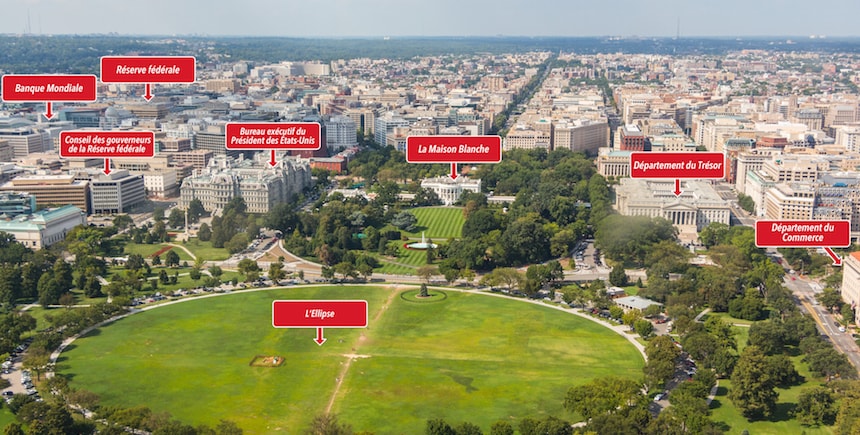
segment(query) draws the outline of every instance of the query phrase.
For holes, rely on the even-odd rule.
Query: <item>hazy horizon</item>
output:
[[[7,0],[0,22],[0,34],[69,35],[114,34],[133,36],[165,36],[339,38],[468,37],[626,37],[659,38],[679,36],[683,38],[760,38],[825,36],[831,38],[860,37],[854,20],[860,13],[860,2],[848,0],[821,0],[813,3],[797,0],[724,0],[720,2],[679,0],[617,0],[613,2],[599,2],[535,0],[528,2],[470,1],[438,0],[432,3],[409,0],[332,0],[326,3],[271,0],[252,0],[240,3],[223,0],[150,0],[146,2],[127,0]]]

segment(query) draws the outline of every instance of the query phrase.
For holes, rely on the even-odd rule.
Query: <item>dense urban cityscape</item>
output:
[[[0,75],[4,76],[0,120],[0,345],[5,433],[365,433],[490,434],[858,433],[860,348],[855,340],[860,281],[860,46],[851,38],[428,38],[317,40],[194,37],[56,36],[0,35]],[[281,324],[273,300],[365,302],[364,323],[335,326]],[[135,73],[134,67],[104,68],[109,59],[191,59],[194,75],[186,82],[121,82],[108,76]],[[78,144],[107,133],[143,132],[154,140],[152,155],[67,155]],[[96,99],[44,101],[16,97],[40,92],[25,81],[60,74],[95,78]],[[319,127],[317,147],[254,147],[253,134],[288,138],[298,126]],[[489,153],[498,139],[500,159],[413,160],[412,140],[430,141],[430,154]],[[306,318],[330,320],[341,313],[308,307]],[[143,74],[178,72],[162,65]],[[241,140],[229,126],[245,126]],[[447,137],[460,147],[436,145]]]

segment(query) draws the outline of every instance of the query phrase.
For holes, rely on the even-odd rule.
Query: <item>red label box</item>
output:
[[[462,162],[471,163],[499,163],[501,159],[501,136],[484,136],[407,136],[406,151],[406,160],[410,163],[458,163]]]
[[[194,83],[196,79],[196,59],[192,56],[103,56],[101,60],[101,82],[106,83]]]
[[[361,300],[275,300],[272,307],[273,311],[272,323],[275,328],[360,328],[367,327],[368,311],[367,301]]]
[[[61,101],[92,102],[97,100],[96,75],[3,75],[2,80],[2,100],[8,102],[48,102]]]
[[[710,179],[720,179],[725,178],[725,156],[720,153],[694,152],[687,153],[635,152],[631,154],[631,178]]]
[[[756,222],[755,240],[758,247],[850,247],[850,222],[846,220],[831,220],[827,221],[817,220],[760,220]]]
[[[300,122],[296,123],[226,123],[226,148],[232,150],[255,150],[276,149],[299,150],[318,150],[321,146],[321,128],[319,123],[309,122]]]
[[[64,158],[91,158],[154,157],[154,133],[141,131],[94,131],[64,131],[60,133],[60,156]]]

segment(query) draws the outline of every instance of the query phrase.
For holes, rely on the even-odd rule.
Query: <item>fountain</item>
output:
[[[422,232],[422,237],[421,242],[411,243],[403,245],[407,249],[421,250],[434,249],[438,247],[438,245],[434,243],[428,243],[426,240],[425,234],[426,233]]]

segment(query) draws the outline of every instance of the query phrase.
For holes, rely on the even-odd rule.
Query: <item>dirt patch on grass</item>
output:
[[[256,367],[277,367],[281,366],[285,362],[285,358],[281,356],[256,355],[249,364],[249,366]]]

